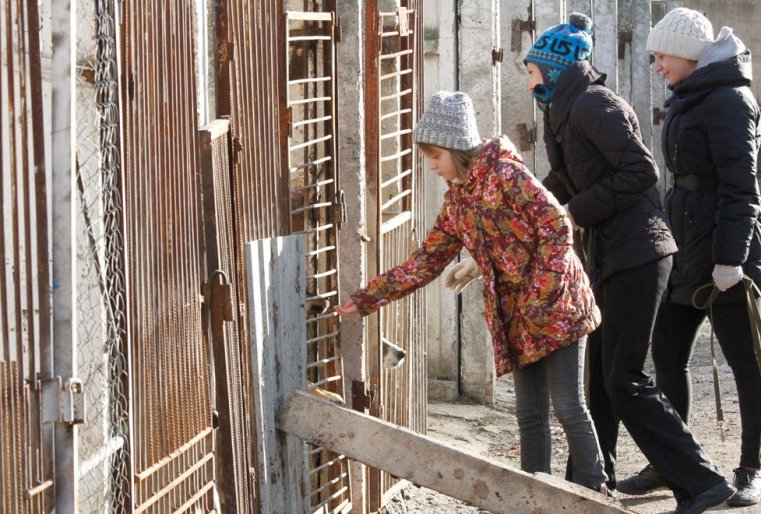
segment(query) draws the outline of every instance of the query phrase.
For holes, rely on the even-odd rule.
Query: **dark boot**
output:
[[[674,514],[699,514],[710,508],[720,504],[727,500],[735,493],[736,489],[726,480],[722,481],[694,497],[687,498],[679,502]]]
[[[652,465],[648,464],[645,468],[641,470],[638,474],[627,478],[618,482],[616,486],[616,490],[627,495],[644,495],[657,490],[669,489],[664,479]]]
[[[726,503],[730,506],[749,506],[757,504],[761,499],[761,472],[757,470],[753,470],[741,467],[734,470],[734,485],[738,490]]]

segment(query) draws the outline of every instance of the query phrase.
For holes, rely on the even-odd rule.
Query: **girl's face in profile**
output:
[[[434,146],[424,152],[429,162],[430,169],[435,173],[446,181],[461,185],[462,181],[458,176],[456,166],[452,155],[449,150]]]
[[[697,66],[697,62],[670,55],[657,52],[653,54],[655,59],[654,64],[654,68],[656,72],[664,76],[665,80],[671,85],[677,85],[691,75],[695,70]]]
[[[532,62],[528,62],[526,65],[529,76],[529,83],[528,88],[529,92],[533,92],[536,86],[543,83],[543,78],[541,73],[537,65]]]

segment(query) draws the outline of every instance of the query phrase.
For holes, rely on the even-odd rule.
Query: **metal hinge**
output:
[[[336,197],[335,206],[337,213],[335,224],[340,230],[342,224],[346,222],[346,212],[345,195],[343,190],[339,190]]]
[[[536,125],[530,128],[527,123],[520,123],[516,125],[516,127],[519,133],[519,151],[528,151],[532,150],[535,144],[537,139],[536,130]]]
[[[502,47],[498,48],[494,48],[492,51],[492,64],[501,63],[503,60],[504,55],[504,51]]]
[[[658,125],[664,120],[665,120],[666,115],[666,111],[659,108],[653,108],[652,113],[652,122],[654,125]]]
[[[342,42],[342,30],[341,19],[340,15],[335,17],[334,34],[334,43],[338,43]]]
[[[352,409],[362,412],[367,411],[371,408],[376,396],[376,388],[373,384],[368,388],[366,381],[354,380],[352,383]]]
[[[533,33],[536,28],[536,24],[534,20],[527,20],[513,19],[511,29],[511,52],[522,52],[522,36],[523,32]]]
[[[42,380],[42,411],[44,423],[61,423],[70,425],[83,424],[86,419],[86,406],[82,380],[72,377],[64,379],[60,375],[56,377]]]
[[[291,107],[287,107],[285,112],[287,127],[287,136],[290,138],[294,137],[293,136],[293,108]]]
[[[625,56],[626,45],[633,43],[633,34],[631,30],[619,30],[618,33],[618,43],[617,56],[619,60],[624,60]]]

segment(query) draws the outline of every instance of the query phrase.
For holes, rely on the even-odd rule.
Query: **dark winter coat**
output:
[[[545,143],[552,170],[543,183],[569,210],[576,224],[585,229],[587,268],[593,279],[601,282],[618,271],[637,267],[674,253],[676,246],[668,228],[657,188],[658,170],[651,153],[642,142],[637,118],[632,108],[604,85],[605,76],[583,60],[564,71],[559,78],[551,107],[545,115]]]
[[[761,226],[759,222],[759,192],[756,177],[757,155],[761,138],[759,131],[759,108],[751,93],[751,53],[747,51],[734,57],[699,68],[673,89],[673,95],[665,102],[668,110],[662,135],[663,152],[674,186],[666,196],[667,216],[679,249],[669,281],[668,301],[689,305],[693,293],[699,286],[713,282],[711,274],[715,264],[742,265],[746,274],[761,285]],[[741,287],[737,286],[718,296],[717,301],[738,301],[743,299]]]

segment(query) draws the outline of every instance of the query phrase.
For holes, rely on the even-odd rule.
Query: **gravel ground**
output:
[[[512,379],[510,375],[497,380],[495,408],[463,403],[452,404],[430,403],[428,407],[428,435],[470,452],[487,457],[514,467],[519,467],[519,442],[515,415]],[[724,425],[725,441],[721,441],[719,428],[716,419],[708,328],[707,323],[703,328],[691,361],[693,385],[693,409],[692,430],[716,465],[730,478],[738,462],[740,442],[740,423],[737,395],[731,372],[717,345],[722,401],[725,419]],[[411,485],[391,500],[384,509],[385,514],[400,514],[489,513],[455,499],[428,489]],[[649,514],[672,512],[676,505],[669,491],[659,491],[646,496],[632,497],[619,493],[615,496],[627,508],[636,513]],[[622,425],[618,449],[618,474],[622,479],[639,470],[647,463]],[[560,475],[564,473],[567,449],[562,428],[553,418],[552,436],[553,440],[553,473]],[[725,505],[715,507],[712,511],[723,511],[739,514],[761,513],[761,504],[745,508],[732,508]],[[652,365],[647,364],[652,373]]]

